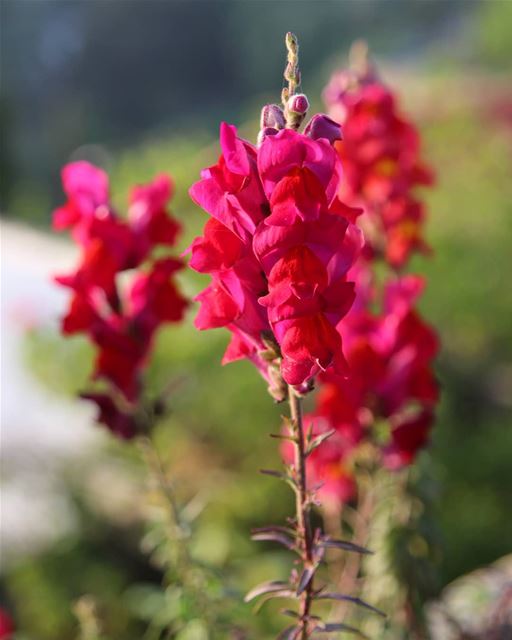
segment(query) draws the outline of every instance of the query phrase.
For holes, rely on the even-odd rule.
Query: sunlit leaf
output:
[[[326,548],[335,548],[366,555],[373,554],[373,551],[367,549],[363,547],[352,542],[329,538],[323,538],[318,544]]]
[[[363,600],[357,597],[336,593],[322,593],[315,597],[318,599],[326,599],[340,601],[347,601],[367,609],[383,617],[387,617],[385,613],[379,609],[367,603]]]
[[[258,585],[249,591],[246,595],[244,599],[245,602],[249,602],[255,598],[261,595],[267,594],[272,592],[276,592],[288,588],[288,583],[281,581],[268,581]]]

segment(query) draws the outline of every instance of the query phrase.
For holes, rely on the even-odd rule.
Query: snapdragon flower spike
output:
[[[212,275],[212,284],[196,298],[202,304],[195,325],[200,329],[226,327],[234,334],[223,362],[244,358],[252,360],[266,379],[276,388],[276,371],[286,383],[304,390],[317,374],[331,366],[341,375],[345,369],[341,338],[335,327],[351,306],[354,297],[353,286],[345,277],[362,247],[362,235],[353,222],[359,212],[341,203],[337,195],[342,177],[340,161],[328,137],[313,138],[290,129],[282,129],[262,138],[258,148],[239,138],[233,126],[223,123],[220,130],[221,155],[218,163],[202,172],[202,179],[191,188],[190,194],[193,200],[212,216],[205,228],[204,236],[196,239],[190,247],[192,269]]]
[[[432,173],[421,160],[419,135],[414,126],[399,114],[394,95],[379,79],[374,66],[369,63],[364,46],[358,45],[354,50],[352,69],[334,74],[324,93],[330,116],[342,123],[344,136],[334,144],[347,178],[340,184],[339,197],[349,204],[361,206],[365,211],[356,221],[365,234],[365,246],[357,263],[351,268],[348,277],[356,282],[356,298],[350,312],[336,327],[343,341],[349,372],[347,377],[339,376],[331,367],[319,377],[320,389],[310,418],[315,432],[335,431],[335,435],[323,444],[308,461],[308,474],[320,484],[317,494],[324,506],[346,501],[349,487],[350,469],[363,445],[368,442],[379,452],[381,465],[394,469],[413,463],[418,451],[428,443],[438,391],[431,365],[438,349],[437,335],[421,318],[414,307],[423,287],[423,280],[416,276],[390,277],[382,288],[375,285],[375,261],[382,258],[393,271],[403,268],[413,251],[428,251],[423,238],[424,209],[416,194],[416,187],[432,183]],[[329,121],[313,119],[305,131],[329,130]]]
[[[422,160],[419,134],[415,126],[400,113],[394,93],[378,77],[374,67],[366,62],[356,69],[334,73],[324,92],[324,98],[331,116],[343,125],[343,140],[335,144],[347,177],[340,187],[340,197],[349,204],[363,207],[365,213],[360,219],[367,236],[365,253],[368,258],[382,257],[394,268],[403,267],[413,252],[428,252],[429,248],[423,237],[425,214],[424,204],[417,197],[417,187],[433,184],[433,172]]]
[[[350,374],[348,378],[341,377],[331,370],[323,374],[314,412],[309,417],[317,430],[335,430],[335,436],[319,447],[318,458],[310,461],[313,476],[320,482],[329,483],[338,464],[338,473],[345,477],[350,466],[350,460],[362,442],[371,442],[379,448],[383,465],[391,469],[396,469],[412,463],[420,449],[427,444],[433,421],[433,411],[438,398],[438,386],[431,366],[438,350],[438,339],[432,328],[424,322],[414,306],[424,286],[422,278],[410,275],[389,280],[385,286],[382,310],[377,314],[370,312],[366,306],[354,307],[338,328],[342,336]],[[322,501],[331,499],[330,485],[326,483],[326,490],[318,495]],[[339,487],[338,499],[342,502],[347,499],[346,484]],[[388,427],[382,434],[384,423]]]
[[[71,290],[70,304],[60,326],[64,335],[85,334],[95,347],[96,357],[92,379],[104,380],[108,386],[107,391],[83,393],[82,397],[95,403],[98,409],[98,421],[120,438],[131,438],[141,430],[140,407],[142,400],[141,376],[148,363],[155,334],[163,324],[181,321],[187,304],[173,281],[174,274],[184,266],[181,261],[171,257],[152,257],[156,246],[173,246],[180,229],[179,225],[168,213],[167,204],[172,194],[172,183],[166,175],[158,176],[152,183],[132,188],[127,219],[120,219],[109,201],[107,175],[100,169],[86,162],[67,164],[62,173],[64,190],[68,197],[67,203],[54,212],[54,228],[58,230],[69,228],[81,251],[78,265],[73,273],[55,277],[56,282]],[[120,288],[119,275],[130,271],[126,285]]]

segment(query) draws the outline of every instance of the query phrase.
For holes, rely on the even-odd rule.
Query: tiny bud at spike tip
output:
[[[305,94],[295,94],[289,98],[287,105],[288,112],[293,112],[301,115],[305,115],[309,108],[309,102]]]

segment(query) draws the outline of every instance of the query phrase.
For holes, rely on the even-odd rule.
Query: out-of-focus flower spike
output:
[[[81,249],[80,263],[73,273],[55,277],[56,282],[72,291],[68,310],[62,321],[62,333],[66,335],[81,333],[87,336],[96,350],[95,369],[91,380],[99,379],[108,385],[107,391],[87,393],[82,396],[99,406],[98,421],[120,438],[132,438],[138,433],[140,424],[133,416],[142,399],[143,389],[141,375],[147,365],[156,332],[164,323],[181,321],[188,303],[175,286],[172,275],[183,266],[182,261],[167,257],[156,258],[153,253],[156,246],[172,246],[181,227],[167,212],[167,203],[172,194],[172,180],[163,174],[149,184],[136,186],[131,191],[127,221],[118,217],[111,206],[108,194],[108,177],[103,171],[86,162],[77,162],[66,166],[62,173],[64,189],[69,199],[65,206],[57,210],[54,217],[56,228],[71,227],[73,237]],[[119,287],[119,275],[128,271],[133,271],[131,281]],[[120,398],[131,407],[129,413],[119,408],[115,398]]]
[[[372,63],[369,51],[369,46],[365,40],[360,39],[355,41],[354,41],[350,48],[349,55],[349,60],[350,68],[358,82],[367,82],[376,81],[378,78],[376,68]]]

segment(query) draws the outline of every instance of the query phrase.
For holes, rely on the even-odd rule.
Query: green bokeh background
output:
[[[405,2],[380,0],[357,2],[184,2],[5,0],[2,5],[2,210],[12,219],[48,230],[51,208],[61,201],[57,171],[71,156],[101,161],[111,171],[114,199],[122,207],[129,186],[168,171],[177,183],[172,210],[186,228],[179,247],[183,250],[202,227],[206,216],[189,202],[186,189],[217,155],[216,130],[220,118],[236,123],[248,137],[255,138],[259,106],[267,99],[276,100],[280,90],[284,31],[295,30],[301,39],[304,87],[320,109],[319,93],[333,68],[343,62],[352,38],[367,37],[388,81],[399,91],[402,107],[420,123],[427,158],[439,175],[436,188],[425,194],[430,213],[427,237],[434,249],[433,259],[415,258],[410,269],[427,274],[429,285],[420,309],[439,331],[444,347],[436,365],[443,395],[427,467],[438,485],[436,512],[444,546],[437,591],[456,577],[512,551],[512,320],[512,181],[512,91],[510,80],[512,2]],[[280,464],[275,445],[267,436],[278,426],[281,409],[270,402],[261,379],[247,362],[219,366],[228,337],[224,331],[197,333],[192,326],[194,309],[182,326],[161,332],[148,378],[151,389],[158,390],[171,379],[179,380],[170,416],[155,434],[159,449],[173,470],[181,500],[200,495],[206,506],[196,525],[195,553],[220,570],[240,593],[260,580],[283,576],[290,565],[286,554],[248,541],[249,528],[283,520],[291,509],[291,495],[272,480],[258,475],[257,469]],[[137,454],[129,447],[107,442],[100,456],[63,471],[61,491],[71,497],[78,524],[74,533],[39,554],[29,554],[4,571],[0,583],[3,600],[14,613],[24,640],[67,640],[77,636],[70,603],[84,592],[96,594],[112,638],[142,638],[144,601],[151,611],[151,597],[141,598],[141,589],[158,584],[160,575],[138,548],[143,526],[136,507],[144,477]],[[90,349],[79,338],[65,342],[43,327],[26,338],[26,355],[33,372],[57,393],[72,394],[82,387],[89,368]],[[97,466],[120,468],[133,487],[132,519],[121,518],[117,510],[100,507],[87,481]],[[269,613],[255,620],[254,637],[270,638],[276,622]],[[193,296],[207,280],[187,272],[180,277],[184,290]],[[239,615],[251,615],[248,606]]]

